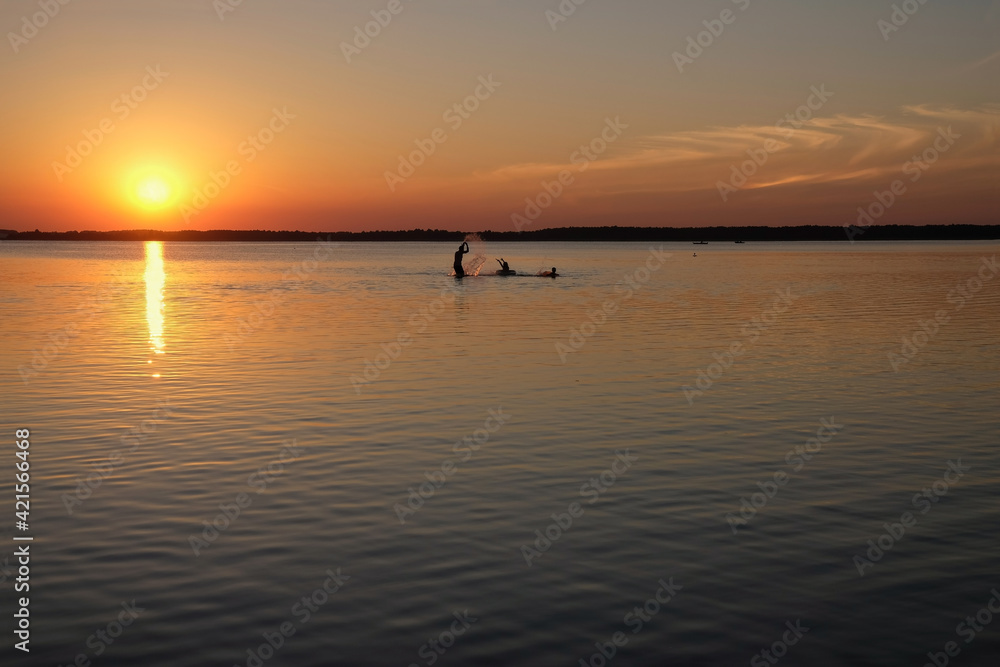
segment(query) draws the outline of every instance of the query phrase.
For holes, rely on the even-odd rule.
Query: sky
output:
[[[999,223],[1000,201],[1000,0],[264,0],[5,0],[0,7],[0,89],[4,150],[0,160],[0,228],[17,230],[224,229],[370,230],[375,229],[523,230],[575,225],[705,226]]]

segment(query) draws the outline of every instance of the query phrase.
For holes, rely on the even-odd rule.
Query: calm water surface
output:
[[[952,640],[961,648],[954,665],[995,665],[1000,651],[1000,618],[961,635],[956,625],[984,608],[998,586],[1000,279],[983,261],[998,254],[998,244],[666,244],[660,256],[644,244],[495,244],[487,252],[530,274],[556,265],[563,277],[448,277],[455,244],[266,244],[0,243],[0,378],[8,471],[13,461],[15,428],[31,430],[31,656],[10,649],[12,567],[4,561],[5,664],[65,665],[82,653],[95,665],[260,665],[297,665],[601,665],[594,648],[622,631],[626,640],[609,665],[746,665],[765,648],[790,665],[921,665]],[[672,578],[675,596],[636,614]],[[143,610],[124,630],[115,621],[131,601]],[[860,559],[879,538],[890,549],[869,565]],[[785,652],[786,622],[809,629]],[[911,523],[897,539],[884,534],[908,512]],[[902,341],[920,331],[928,329],[904,358]],[[259,652],[267,634],[281,648]],[[3,480],[4,497],[13,498],[10,473]]]

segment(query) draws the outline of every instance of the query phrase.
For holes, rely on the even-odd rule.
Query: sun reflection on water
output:
[[[146,268],[144,277],[146,286],[146,315],[148,324],[150,341],[150,348],[154,354],[159,355],[164,354],[165,345],[163,335],[164,316],[163,291],[165,276],[162,248],[162,243],[157,241],[150,241],[145,243]],[[153,376],[158,377],[159,373]]]

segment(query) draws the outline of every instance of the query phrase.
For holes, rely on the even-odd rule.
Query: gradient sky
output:
[[[255,228],[321,230],[436,228],[459,230],[515,230],[515,219],[564,169],[573,181],[524,228],[604,224],[656,226],[850,224],[898,179],[906,188],[878,221],[886,224],[997,223],[1000,202],[1000,0],[927,0],[901,27],[888,33],[894,3],[888,0],[587,0],[553,30],[547,11],[559,12],[560,0],[400,0],[402,9],[349,64],[342,49],[388,0],[235,0],[51,0],[3,0],[0,23],[6,35],[0,60],[4,149],[0,165],[0,228],[62,230]],[[386,176],[438,127],[446,138],[413,174],[390,189]],[[733,13],[721,33],[680,71],[674,57],[726,9]],[[490,76],[499,84],[458,127],[443,115]],[[585,169],[580,147],[600,137],[608,118],[628,125]],[[749,160],[748,149],[767,158],[741,187],[720,195],[720,182],[732,182],[732,168]],[[809,101],[813,86],[834,93],[824,103],[814,96],[805,124],[777,129],[774,124]],[[295,117],[274,122],[273,140],[259,150],[244,142],[271,124],[277,110]],[[195,198],[230,162],[239,170],[210,198]],[[136,191],[153,182],[170,188],[165,202],[143,201]],[[42,4],[59,10],[38,29],[24,27]],[[70,171],[66,147],[92,148]],[[904,171],[905,164],[926,151],[937,161]],[[130,107],[119,100],[139,86]]]

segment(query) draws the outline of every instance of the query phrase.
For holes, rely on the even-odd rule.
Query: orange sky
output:
[[[250,228],[328,230],[427,228],[498,230],[574,225],[850,224],[898,179],[898,196],[879,221],[892,224],[997,223],[1000,164],[1000,2],[926,3],[900,26],[892,26],[892,3],[736,0],[662,2],[591,0],[566,17],[558,16],[558,0],[382,0],[337,2],[245,0],[236,7],[223,0],[51,0],[7,0],[0,11],[7,38],[0,64],[6,149],[0,164],[0,228],[49,230],[146,228],[177,229]],[[356,38],[366,25],[376,37]],[[421,163],[410,171],[400,156]]]

